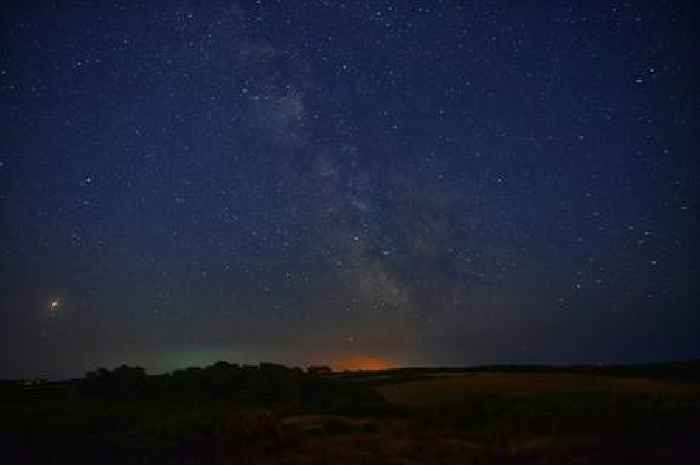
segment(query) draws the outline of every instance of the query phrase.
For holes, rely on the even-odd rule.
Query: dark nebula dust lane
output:
[[[339,368],[498,363],[633,362],[700,357],[698,297],[698,125],[697,8],[693,2],[592,2],[546,1],[526,6],[497,1],[392,2],[371,1],[51,2],[11,2],[1,10],[0,95],[0,378],[31,376],[67,377],[101,366],[131,363],[155,372],[225,360],[236,362],[329,363]]]

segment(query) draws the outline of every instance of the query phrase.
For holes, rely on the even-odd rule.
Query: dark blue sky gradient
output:
[[[350,357],[378,357],[393,364],[456,365],[499,362],[557,362],[640,361],[699,357],[698,266],[698,158],[700,94],[698,90],[698,14],[693,2],[507,2],[409,1],[112,2],[24,2],[2,7],[0,199],[0,341],[0,377],[77,375],[97,366],[127,362],[158,371],[219,360],[340,363]]]

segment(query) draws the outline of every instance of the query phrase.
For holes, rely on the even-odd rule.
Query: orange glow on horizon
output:
[[[379,371],[393,368],[393,363],[387,359],[373,356],[350,356],[348,357],[342,358],[332,363],[333,371]]]

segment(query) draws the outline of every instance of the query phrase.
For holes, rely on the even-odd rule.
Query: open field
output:
[[[476,371],[465,372],[422,369],[420,374],[393,371],[318,377],[273,365],[243,368],[220,364],[210,367],[162,376],[147,376],[133,369],[101,373],[71,382],[26,387],[15,383],[4,384],[0,393],[0,444],[9,463],[106,464],[379,464],[648,464],[691,463],[700,450],[693,433],[700,430],[700,384],[672,381],[665,377],[615,376],[609,374]]]
[[[378,389],[388,401],[399,404],[418,405],[448,403],[462,400],[466,395],[485,394],[527,395],[560,394],[603,393],[625,395],[635,394],[680,396],[700,394],[700,387],[694,384],[665,381],[643,378],[633,378],[591,375],[567,374],[488,373],[442,375],[429,379],[382,385]]]

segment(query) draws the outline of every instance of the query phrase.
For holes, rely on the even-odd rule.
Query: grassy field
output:
[[[642,378],[635,378],[594,375],[564,374],[493,373],[470,373],[463,374],[440,375],[429,379],[382,385],[378,389],[388,401],[398,404],[418,405],[448,403],[463,400],[465,396],[482,394],[523,395],[601,393],[624,395],[644,394],[649,395],[689,396],[700,393],[700,388],[697,384],[682,383]]]
[[[337,379],[313,376],[274,366],[263,369],[243,369],[222,366],[153,378],[128,370],[94,376],[76,382],[26,388],[15,383],[4,385],[0,391],[0,445],[5,463],[105,464],[384,464],[647,464],[694,463],[700,451],[695,435],[700,429],[700,384],[674,381],[666,377],[616,376],[609,374],[476,371],[466,372],[421,370],[420,374],[394,371],[346,375]]]
[[[437,373],[418,380],[380,383],[376,388],[392,405],[404,407],[409,414],[415,431],[440,432],[441,437],[453,438],[452,445],[462,443],[462,447],[487,463],[678,463],[698,452],[691,437],[692,432],[700,430],[700,385],[639,377],[623,377],[558,373]]]

